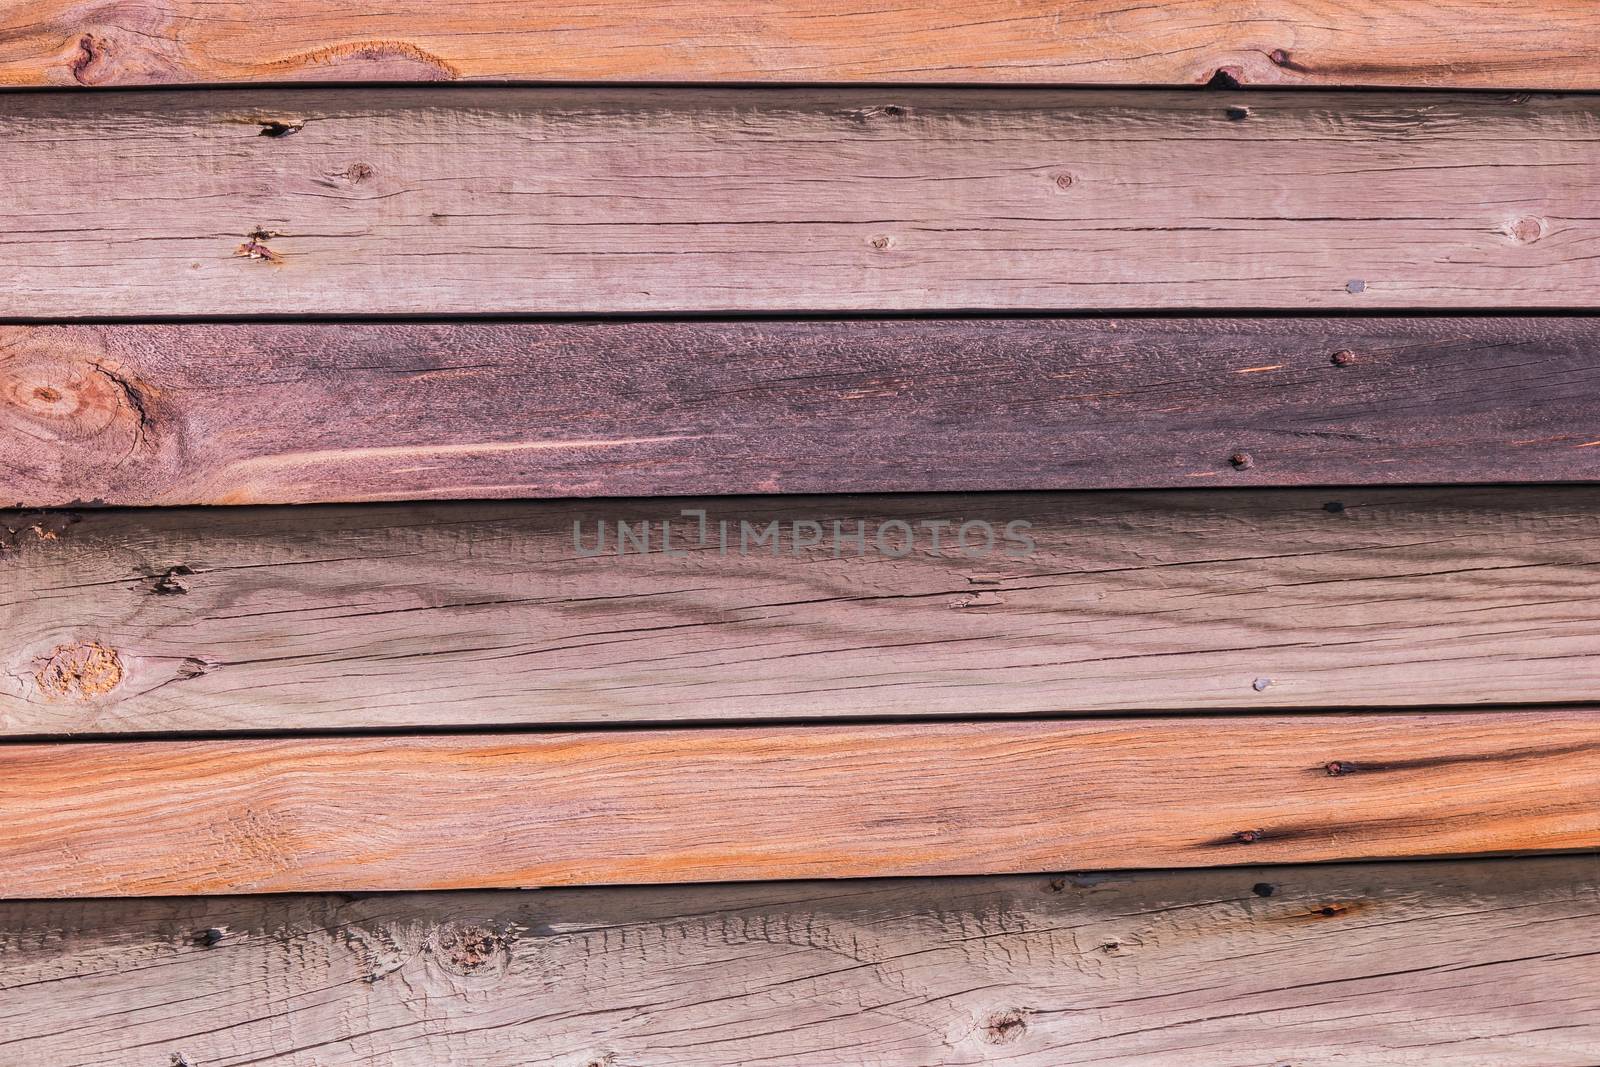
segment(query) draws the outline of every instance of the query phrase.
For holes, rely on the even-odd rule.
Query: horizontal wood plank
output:
[[[1600,717],[1584,709],[1509,713],[1205,717],[941,724],[715,728],[497,735],[40,743],[0,744],[0,896],[106,896],[291,891],[364,891],[1025,872],[1066,868],[1189,867],[1600,848]]]
[[[649,1064],[653,1067],[1008,1065],[1015,1067],[1194,1067],[1195,1063],[1359,1063],[1373,1067],[1585,1067],[1600,1044],[1600,1009],[1592,996],[1600,953],[1600,865],[1592,856],[1472,862],[1264,867],[1189,872],[488,893],[37,902],[0,905],[0,1010],[14,1062],[114,1067],[179,1058],[194,1065],[380,1063],[396,1067]]]
[[[0,426],[0,499],[21,507],[327,502],[396,499],[1049,489],[1576,480],[1600,479],[1592,369],[1600,318],[1064,319],[382,324],[131,325],[0,328],[0,396],[11,402]]]
[[[1296,92],[524,88],[414,89],[17,94],[5,100],[0,170],[11,178],[0,211],[0,317],[154,316],[1173,309],[1596,308],[1600,283],[1595,203],[1600,197],[1600,97]]]
[[[876,716],[953,716],[1181,709],[1278,709],[1588,702],[1600,687],[1600,488],[1318,490],[713,499],[0,514],[0,730],[9,735]]]
[[[402,0],[366,9],[337,0],[157,0],[134,7],[85,5],[74,0],[10,0],[0,11],[0,85],[116,85],[261,82],[493,80],[1002,82],[1128,84],[1202,84],[1219,72],[1245,83],[1587,89],[1600,88],[1600,15],[1583,0],[1518,4],[1486,0],[1443,0],[1399,5],[1376,0],[1263,0],[1245,7],[1222,0],[1134,7],[1116,0],[924,0],[876,8],[830,0],[769,0],[755,7],[733,0],[665,0],[645,5],[616,0],[530,4],[469,0],[443,5],[427,0]]]

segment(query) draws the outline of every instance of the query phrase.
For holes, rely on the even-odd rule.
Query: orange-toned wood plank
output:
[[[1600,847],[1600,716],[1585,711],[1279,718],[1230,717],[882,726],[756,727],[558,734],[0,745],[0,894],[11,896],[122,895],[308,890],[382,890],[977,873],[1426,856]]]
[[[0,85],[95,85],[200,82],[498,79],[504,80],[1009,82],[1096,84],[1193,84],[1221,72],[1245,83],[1591,89],[1600,86],[1600,10],[1586,0],[1509,3],[1502,0],[1256,0],[1177,0],[1134,4],[1121,0],[918,0],[893,4],[814,0],[694,0],[550,2],[400,0],[375,6],[336,0],[156,0],[139,4],[100,4],[77,0],[8,0],[0,6]]]

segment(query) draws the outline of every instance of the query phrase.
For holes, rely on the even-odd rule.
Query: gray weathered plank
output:
[[[330,502],[391,499],[1113,488],[1172,486],[1570,481],[1600,479],[1593,353],[1600,344],[1600,318],[1531,316],[1422,318],[954,319],[734,321],[225,324],[0,327],[0,394],[12,402],[0,424],[0,500],[20,507]]]
[[[1177,308],[1324,309],[1597,307],[1596,202],[1600,197],[1600,97],[1045,90],[416,88],[13,95],[4,100],[0,169],[9,182],[0,209],[0,317],[312,314]]]
[[[1600,689],[1600,489],[1568,487],[759,498],[0,514],[0,664],[0,730],[9,735],[900,715],[968,717],[1010,712],[1387,707],[1590,701]],[[619,554],[618,521],[639,537],[650,523],[650,551]],[[1031,522],[1035,553],[1000,536],[1011,521]],[[998,540],[988,553],[981,526],[968,527],[968,556],[956,544],[957,523],[988,523]],[[606,554],[586,558],[574,551],[575,526],[589,552],[606,522]],[[708,543],[681,508],[708,510]],[[777,551],[741,534],[762,534],[777,522]],[[670,555],[662,541],[662,521],[673,523]],[[851,537],[865,523],[865,553]]]
[[[329,1067],[338,1064],[606,1067],[807,1067],[844,1062],[869,1067],[1000,1064],[1016,1067],[1190,1067],[1222,1064],[1391,1067],[1586,1067],[1600,1059],[1600,923],[1600,865],[1593,856],[1544,859],[1232,869],[1202,872],[498,893],[0,903],[0,1018],[8,1061],[19,1064]]]

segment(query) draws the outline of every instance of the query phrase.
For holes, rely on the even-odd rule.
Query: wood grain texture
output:
[[[6,99],[0,171],[12,177],[0,213],[0,317],[430,314],[1155,309],[1597,308],[1600,281],[1595,204],[1600,198],[1600,97],[1412,94],[816,89],[444,89],[18,94]]]
[[[1600,717],[1587,709],[1504,713],[1201,717],[890,725],[707,728],[559,733],[7,744],[0,749],[0,894],[9,897],[105,896],[294,891],[358,891],[966,874],[1417,857],[1600,848]]]
[[[0,1011],[14,1062],[112,1067],[182,1058],[204,1067],[386,1065],[745,1067],[1008,1065],[1012,1067],[1191,1067],[1220,1064],[1365,1065],[1369,1067],[1587,1067],[1600,1049],[1600,1011],[1589,992],[1600,980],[1600,866],[1593,856],[1472,862],[1263,867],[1191,872],[486,893],[40,902],[0,905]]]
[[[365,10],[338,0],[160,0],[138,5],[95,5],[81,0],[9,0],[0,7],[0,85],[79,85],[380,80],[773,81],[998,82],[1148,84],[1203,83],[1220,71],[1246,83],[1581,89],[1600,89],[1600,16],[1585,0],[1543,0],[1538,5],[1475,0],[1396,4],[1373,0],[1263,0],[1245,5],[1218,0],[1132,5],[1115,0],[923,0],[891,6],[808,0],[628,3],[623,0],[534,4],[473,0],[449,4],[404,0]]]
[[[1204,708],[1234,710],[1589,702],[1600,685],[1600,490],[1491,488],[838,497],[1,514],[0,732],[17,735],[876,716],[956,716]],[[1033,555],[1013,559],[1004,532],[1012,521],[1032,522]],[[707,510],[707,543],[699,540],[695,507]]]
[[[625,322],[0,327],[0,498],[20,507],[328,502],[391,499],[1056,489],[1182,486],[1595,480],[1600,474],[1592,415],[1600,393],[1593,381],[1600,318],[1456,318],[1437,319],[1079,319]]]

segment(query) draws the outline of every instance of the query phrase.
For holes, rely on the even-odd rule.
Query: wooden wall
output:
[[[1599,1062],[1600,728],[1600,427],[1594,420],[1600,309],[1600,12],[1587,0],[1114,4],[1105,0],[584,4],[0,0],[0,1048],[29,1066],[942,1064],[1589,1065]]]

